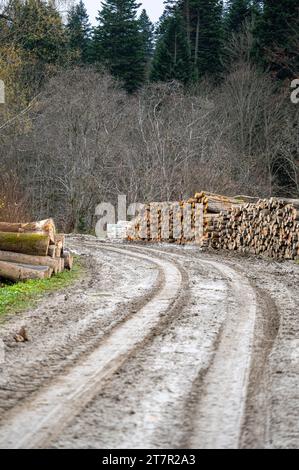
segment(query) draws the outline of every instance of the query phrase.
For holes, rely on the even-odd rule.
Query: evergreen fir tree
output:
[[[105,0],[102,4],[102,9],[99,13],[98,20],[99,24],[94,33],[94,56],[95,60],[104,64],[116,78],[120,79],[124,84],[125,89],[130,93],[134,92],[144,83],[146,74],[146,63],[143,39],[139,26],[139,22],[137,18],[137,11],[140,5],[134,0]]]
[[[221,69],[221,55],[223,35],[223,23],[222,19],[223,9],[223,0],[168,0],[166,7],[168,11],[172,12],[179,11],[183,18],[185,30],[192,67],[192,76],[196,81],[205,75],[215,75],[219,73]]]
[[[294,36],[297,34],[298,39],[298,13],[299,11],[298,0],[285,0],[281,1],[275,0],[264,0],[264,6],[263,13],[255,31],[256,42],[256,46],[255,50],[265,66],[269,68],[277,77],[283,79],[292,76],[294,72],[299,68],[298,52],[294,46]]]
[[[80,0],[78,4],[72,6],[68,12],[66,29],[68,38],[68,44],[71,54],[73,61],[77,63],[87,63],[90,59],[90,37],[91,27],[89,21],[89,17],[87,11],[83,2],[83,0]]]
[[[193,73],[196,80],[206,75],[215,76],[221,71],[221,55],[223,31],[222,22],[223,4],[223,0],[183,0],[182,5],[186,15],[187,31],[191,42],[190,46],[193,69]],[[188,1],[188,9],[186,4]]]
[[[237,32],[241,29],[245,21],[250,18],[253,12],[253,9],[251,0],[228,0],[227,11],[225,18],[225,26],[228,33]]]
[[[175,13],[174,15],[166,16],[164,18],[160,25],[160,36],[158,40],[154,57],[151,75],[152,81],[166,81],[177,80],[183,83],[187,83],[191,77],[191,67],[189,49],[183,19],[179,13]]]
[[[150,61],[153,55],[154,45],[154,27],[152,23],[149,18],[145,9],[143,9],[140,16],[139,21],[139,25],[141,34],[143,41],[143,45],[144,49],[145,57],[148,62]]]

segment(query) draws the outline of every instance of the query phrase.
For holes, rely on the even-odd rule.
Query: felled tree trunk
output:
[[[35,266],[12,263],[0,261],[0,277],[10,280],[15,281],[13,282],[23,281],[31,279],[47,279],[51,277],[53,270],[47,266]]]
[[[56,274],[61,271],[61,266],[60,259],[53,259],[47,256],[36,256],[0,250],[0,261],[12,262],[22,264],[26,264],[36,266],[47,266],[53,270],[54,274]]]
[[[36,233],[20,233],[4,232],[0,232],[0,250],[21,253],[29,255],[42,256],[47,256],[50,241],[50,237],[47,235],[43,235]]]
[[[51,242],[55,243],[55,235],[56,231],[55,226],[53,219],[49,219],[30,223],[14,223],[0,222],[0,232],[21,233],[34,233],[42,235],[46,235],[49,236]]]

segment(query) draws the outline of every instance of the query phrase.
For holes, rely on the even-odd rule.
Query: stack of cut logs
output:
[[[295,259],[299,257],[299,200],[281,199],[270,199],[262,200],[245,196],[228,197],[205,192],[198,193],[191,199],[174,203],[154,203],[145,205],[132,225],[128,233],[128,239],[132,241],[166,242],[182,244],[193,242],[198,243],[202,246],[218,249],[225,249],[238,251],[242,253],[261,254],[278,259]],[[203,204],[203,231],[199,232],[197,204]]]
[[[222,211],[213,217],[210,221],[205,230],[205,243],[212,248],[232,250],[247,254],[263,255],[277,259],[295,259],[299,258],[299,200],[281,199],[272,198],[251,203],[244,204],[238,207],[234,207],[227,211]]]
[[[144,205],[138,216],[127,232],[129,241],[136,241],[140,240],[152,242],[163,242],[183,244],[189,242],[196,241],[196,227],[199,214],[197,214],[197,204],[203,204],[203,213],[206,213],[208,208],[208,200],[204,192],[198,194],[186,201],[174,202],[161,202]],[[185,221],[186,231],[183,230]],[[189,221],[185,220],[188,215]]]
[[[54,274],[60,273],[65,269],[72,270],[73,258],[71,254],[64,246],[64,235],[56,233],[55,225],[52,219],[48,219],[40,222],[36,222],[25,224],[0,222],[0,278],[11,280],[16,282],[31,279],[45,279],[49,278]]]
[[[198,205],[202,203],[203,209],[204,226],[209,230],[215,219],[223,210],[228,210],[245,202],[244,199],[230,198],[209,193],[202,192],[194,194],[195,196],[185,201],[160,203],[153,203],[145,205],[132,225],[128,233],[128,238],[131,242],[140,240],[152,242],[163,242],[183,244],[193,242],[202,243],[202,233],[198,224],[202,223],[200,217],[201,213]],[[208,244],[207,236],[204,238]]]

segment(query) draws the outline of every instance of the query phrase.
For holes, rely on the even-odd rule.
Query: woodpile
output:
[[[149,204],[143,206],[134,222],[128,230],[128,240],[133,241],[164,242],[172,243],[176,242],[182,244],[195,240],[195,231],[197,216],[195,208],[197,203],[202,203],[206,212],[206,201],[203,194],[198,194],[187,201],[173,202],[164,202],[162,203],[156,202]],[[189,224],[187,224],[187,218],[189,218]]]
[[[237,251],[244,254],[264,255],[276,259],[295,259],[299,258],[299,200],[281,199],[272,198],[272,199],[259,200],[255,203],[247,203],[239,207],[235,207],[228,211],[222,211],[211,219],[205,230],[205,244],[213,248]]]
[[[202,216],[204,221],[204,227],[209,227],[211,219],[222,211],[229,210],[233,207],[238,207],[245,201],[241,198],[230,198],[209,193],[202,192],[194,194],[195,196],[185,201],[174,202],[154,203],[144,205],[138,216],[128,231],[128,240],[133,241],[164,242],[181,244],[192,243],[192,242],[202,244],[203,240],[202,225]],[[200,210],[199,206],[203,207]]]
[[[25,224],[0,222],[0,277],[6,279],[16,282],[31,279],[46,279],[61,272],[65,269],[72,269],[73,262],[73,258],[70,252],[65,249],[65,237],[61,234],[56,234],[55,224],[51,218],[47,220]]]
[[[231,250],[246,254],[264,255],[277,259],[294,259],[299,258],[299,200],[274,198],[262,200],[246,196],[237,196],[232,198],[202,191],[189,200],[171,203],[154,203],[143,206],[138,216],[132,224],[128,233],[128,239],[132,241],[163,242],[183,244],[190,243],[197,243],[202,246],[217,249]],[[198,209],[198,204],[202,204],[202,213]]]

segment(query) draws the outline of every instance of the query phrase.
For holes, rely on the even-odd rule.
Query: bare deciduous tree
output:
[[[298,107],[291,104],[289,97],[284,91],[278,92],[269,78],[242,59],[234,67],[217,89],[203,82],[199,87],[188,92],[176,83],[148,85],[136,96],[127,96],[116,81],[106,73],[89,68],[64,71],[50,80],[32,107],[1,134],[2,142],[0,155],[3,172],[13,171],[30,203],[35,218],[55,217],[59,226],[65,231],[90,230],[94,227],[94,213],[96,205],[102,201],[116,202],[117,194],[127,194],[129,202],[164,200],[177,200],[201,189],[229,194],[246,193],[250,195],[267,196],[277,194],[298,195]]]

